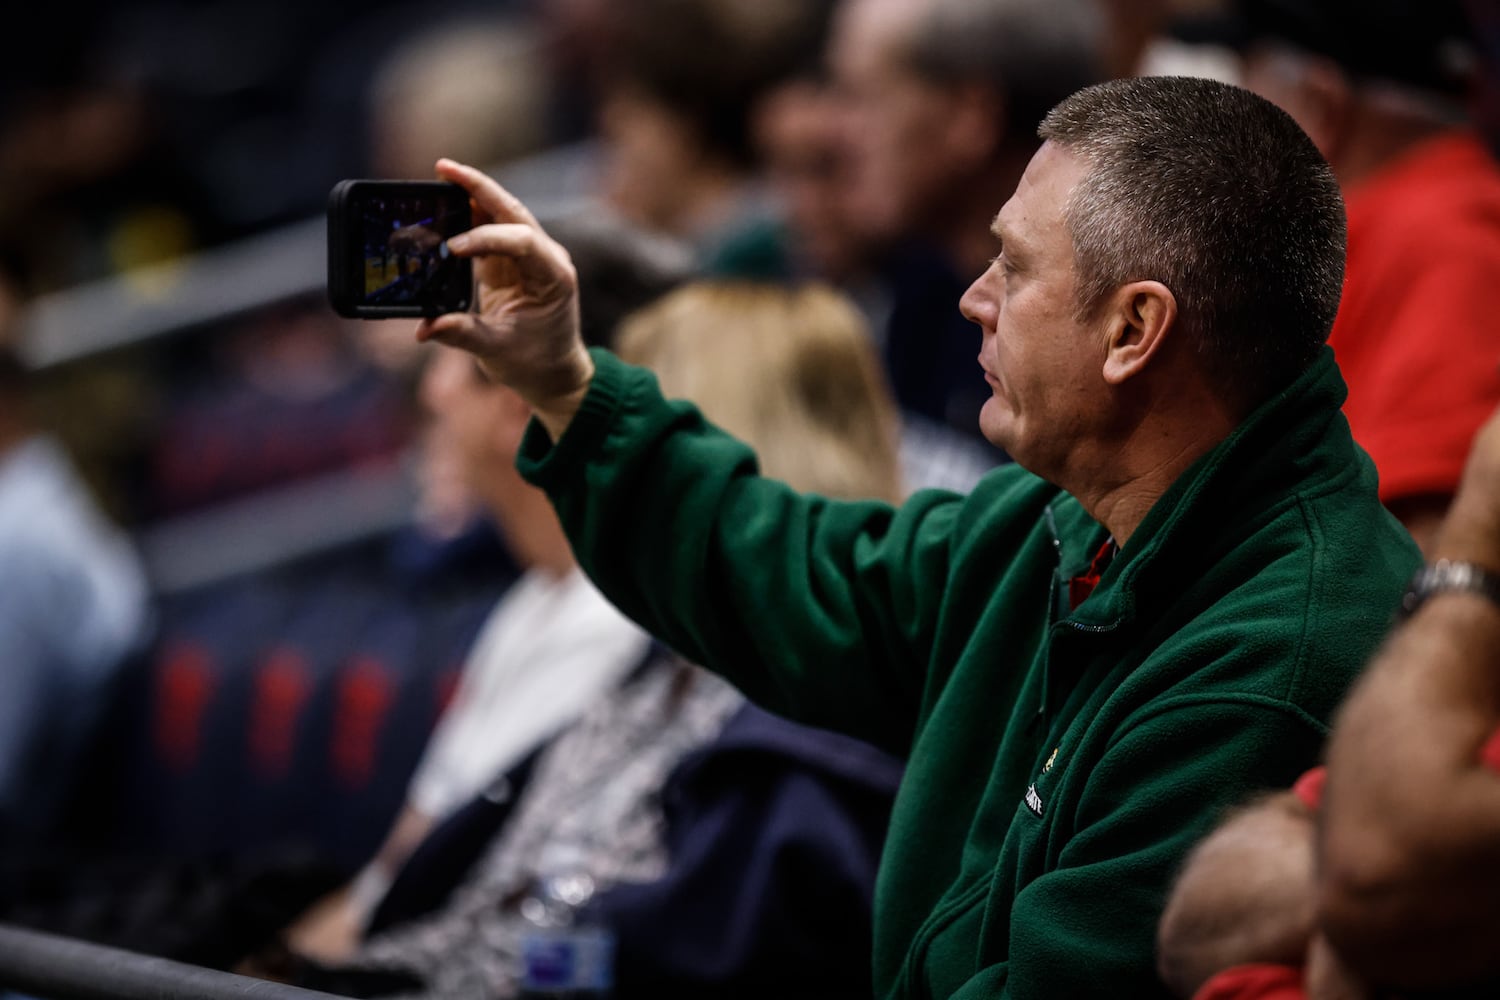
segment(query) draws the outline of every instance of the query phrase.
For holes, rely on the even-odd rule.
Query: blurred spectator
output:
[[[835,284],[856,295],[869,284],[870,248],[862,233],[848,196],[855,160],[846,136],[844,105],[819,63],[774,88],[761,103],[755,118],[755,140],[784,230],[787,272],[798,278],[815,278]]]
[[[29,381],[10,335],[23,291],[8,271],[0,282],[0,566],[4,566],[8,584],[0,591],[0,854],[37,847],[56,835],[125,663],[144,650],[152,628],[152,599],[132,542],[103,514],[61,445],[32,421],[27,403]]]
[[[1474,31],[1459,0],[1418,4],[1402,0],[1243,0],[1247,34],[1246,85],[1282,105],[1314,139],[1335,170],[1346,195],[1349,228],[1347,270],[1342,302],[1330,341],[1350,390],[1344,410],[1356,439],[1373,456],[1379,473],[1381,498],[1428,553],[1438,524],[1455,490],[1474,433],[1500,400],[1500,343],[1493,334],[1500,276],[1500,169],[1468,117],[1477,57]]]
[[[1233,46],[1236,36],[1230,0],[1102,0],[1109,24],[1107,66],[1112,76],[1161,75],[1190,75],[1237,83],[1240,75],[1240,60]]]
[[[523,155],[539,152],[551,139],[551,126],[547,117],[550,89],[539,30],[527,19],[504,13],[496,15],[449,18],[405,38],[382,60],[370,87],[370,176],[388,178],[430,178],[435,160],[444,154],[493,168]]]
[[[879,251],[866,234],[851,192],[857,155],[849,142],[847,103],[828,76],[825,60],[812,61],[770,91],[755,110],[755,136],[769,191],[775,203],[782,266],[790,279],[831,282],[859,306],[868,335],[879,344],[888,308],[885,284],[878,271]],[[961,433],[909,409],[902,413],[901,458],[905,491],[928,487],[966,491],[997,463],[998,454],[992,446],[969,433]]]
[[[953,305],[993,255],[993,237],[988,228],[996,206],[1008,198],[1040,142],[1035,133],[1043,114],[1060,99],[1103,77],[1103,22],[1095,0],[841,0],[833,30],[831,59],[836,81],[850,101],[849,133],[856,154],[849,182],[850,216],[861,224],[863,239],[884,249],[879,273],[890,296],[885,318],[876,324],[894,390],[903,411],[978,438],[978,411],[990,394],[976,363],[979,337]]]
[[[407,803],[381,849],[348,892],[327,901],[290,933],[291,944],[304,952],[332,959],[344,956],[399,865],[433,826],[485,788],[494,775],[508,769],[615,683],[644,654],[647,638],[613,609],[578,570],[544,495],[520,481],[513,458],[531,413],[509,389],[489,384],[466,357],[446,351],[432,360],[423,384],[424,397],[440,424],[439,434],[457,443],[467,483],[494,516],[524,573],[493,610],[470,652],[453,706],[443,715],[408,790]]]
[[[706,268],[720,272],[763,273],[781,270],[765,193],[757,175],[752,122],[758,105],[771,88],[820,52],[830,0],[639,0],[610,8],[611,43],[604,63],[600,113],[605,199],[627,219],[692,244]]]
[[[857,311],[848,300],[815,284],[783,291],[755,284],[701,284],[669,296],[645,313],[628,318],[619,336],[620,357],[653,369],[670,395],[697,401],[710,420],[753,443],[776,443],[765,461],[780,470],[778,474],[806,490],[846,497],[900,497],[902,489],[895,447],[899,423],[882,373]],[[754,393],[737,384],[753,380]]]
[[[547,715],[567,714],[569,698],[584,690],[587,669],[569,671],[563,696],[541,706],[517,696],[502,708],[492,731],[481,707],[497,681],[514,691],[527,679],[544,685],[569,650],[602,637],[573,611],[591,604],[570,573],[558,582],[539,566],[497,608],[496,597],[518,563],[561,558],[550,512],[528,499],[529,486],[506,498],[501,539],[482,502],[516,475],[504,452],[504,427],[516,433],[525,415],[499,405],[461,364],[458,383],[442,390],[455,404],[439,435],[415,436],[419,498],[411,522],[396,531],[163,595],[160,628],[149,662],[118,707],[123,717],[108,746],[113,766],[96,775],[103,828],[85,850],[10,855],[0,867],[0,913],[7,921],[224,969],[284,931],[298,916],[348,882],[391,834],[390,856],[400,854],[401,834],[430,821],[416,800],[439,815],[447,798],[467,798],[472,768],[499,768],[470,754],[496,759],[529,728],[538,740],[549,734]],[[594,215],[550,220],[573,248],[591,302],[582,319],[592,338],[613,329],[620,316],[668,290],[690,273],[691,259],[683,248]],[[380,354],[395,331],[412,341],[410,323],[365,324],[298,353],[313,371],[359,364],[359,353]],[[335,323],[321,299],[257,317],[249,329],[276,341],[275,315],[330,331]],[[380,380],[393,399],[420,370],[420,350],[394,353]],[[253,442],[255,427],[296,419],[273,394],[239,433]],[[485,405],[511,415],[489,429],[498,452],[483,454]],[[258,518],[237,521],[249,539],[214,538],[215,545],[257,545]],[[639,646],[645,640],[606,609],[601,616]],[[357,931],[360,910],[325,907]],[[192,350],[176,357],[182,373],[201,373]],[[527,634],[551,606],[559,620]],[[505,725],[510,712],[522,713],[523,728]],[[378,881],[378,871],[361,881],[367,895]],[[252,351],[256,336],[235,348]]]
[[[893,758],[851,739],[790,723],[750,706],[727,684],[665,652],[651,659],[542,750],[524,773],[512,769],[462,817],[485,834],[442,827],[413,856],[414,871],[403,872],[378,915],[380,924],[350,963],[337,967],[301,966],[297,979],[355,995],[381,995],[392,990],[449,998],[516,996],[526,895],[537,876],[560,872],[590,878],[598,914],[618,935],[616,996],[664,996],[867,995],[870,991],[870,917],[875,865],[900,767]],[[893,443],[894,412],[866,335],[843,319],[854,309],[827,289],[704,283],[683,288],[624,322],[617,347],[623,356],[656,369],[667,392],[700,400],[707,417],[747,438],[767,470],[804,489],[836,496],[893,499],[899,492]],[[472,360],[455,352],[447,355],[471,379]],[[424,981],[420,991],[411,990],[408,973]]]

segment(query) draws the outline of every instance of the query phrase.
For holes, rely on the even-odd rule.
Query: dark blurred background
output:
[[[376,161],[370,91],[398,50],[450,22],[538,14],[522,2],[438,2],[415,5],[379,0],[164,2],[83,0],[33,6],[26,31],[15,33],[0,71],[0,230],[35,291],[48,291],[235,239],[318,213],[335,179],[368,173]],[[552,139],[577,130],[558,106]]]

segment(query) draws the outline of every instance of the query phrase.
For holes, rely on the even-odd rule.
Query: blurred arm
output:
[[[1500,777],[1481,762],[1481,750],[1500,724],[1500,608],[1481,596],[1451,592],[1430,598],[1390,639],[1339,714],[1330,747],[1328,787],[1320,845],[1319,912],[1325,931],[1353,970],[1390,988],[1438,987],[1500,974],[1500,954],[1493,945],[1500,933]],[[1500,571],[1500,422],[1493,418],[1478,437],[1458,495],[1435,544],[1436,557],[1472,561]]]
[[[432,828],[433,819],[407,803],[402,809],[380,849],[352,881],[319,900],[291,925],[285,933],[286,944],[295,952],[323,962],[335,963],[347,960],[355,951],[363,934],[366,922],[403,863]]]
[[[1193,850],[1171,893],[1158,930],[1158,968],[1164,980],[1179,997],[1190,997],[1214,975],[1235,966],[1253,963],[1302,964],[1314,931],[1313,812],[1290,791],[1259,798],[1235,811]]]

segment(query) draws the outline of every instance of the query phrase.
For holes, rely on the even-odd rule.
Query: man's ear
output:
[[[1103,375],[1108,384],[1118,386],[1142,372],[1161,349],[1175,329],[1177,314],[1176,297],[1167,286],[1157,281],[1135,281],[1120,286],[1109,299],[1104,317],[1107,335]]]

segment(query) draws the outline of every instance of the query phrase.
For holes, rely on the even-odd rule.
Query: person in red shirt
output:
[[[1345,290],[1330,341],[1350,390],[1344,411],[1356,439],[1371,455],[1380,474],[1380,497],[1430,555],[1434,533],[1456,487],[1473,435],[1500,400],[1500,341],[1494,312],[1500,301],[1500,167],[1470,117],[1477,100],[1477,34],[1461,0],[1241,0],[1247,40],[1244,83],[1293,114],[1332,165],[1345,195],[1349,221]]]
[[[1500,410],[1496,410],[1475,440],[1457,495],[1434,540],[1434,559],[1417,575],[1402,607],[1403,618],[1334,719],[1325,765],[1306,774],[1294,788],[1242,806],[1195,849],[1176,882],[1159,927],[1159,969],[1178,995],[1199,1000],[1280,1000],[1372,997],[1402,991],[1458,990],[1457,995],[1495,996],[1500,980],[1500,774]]]

